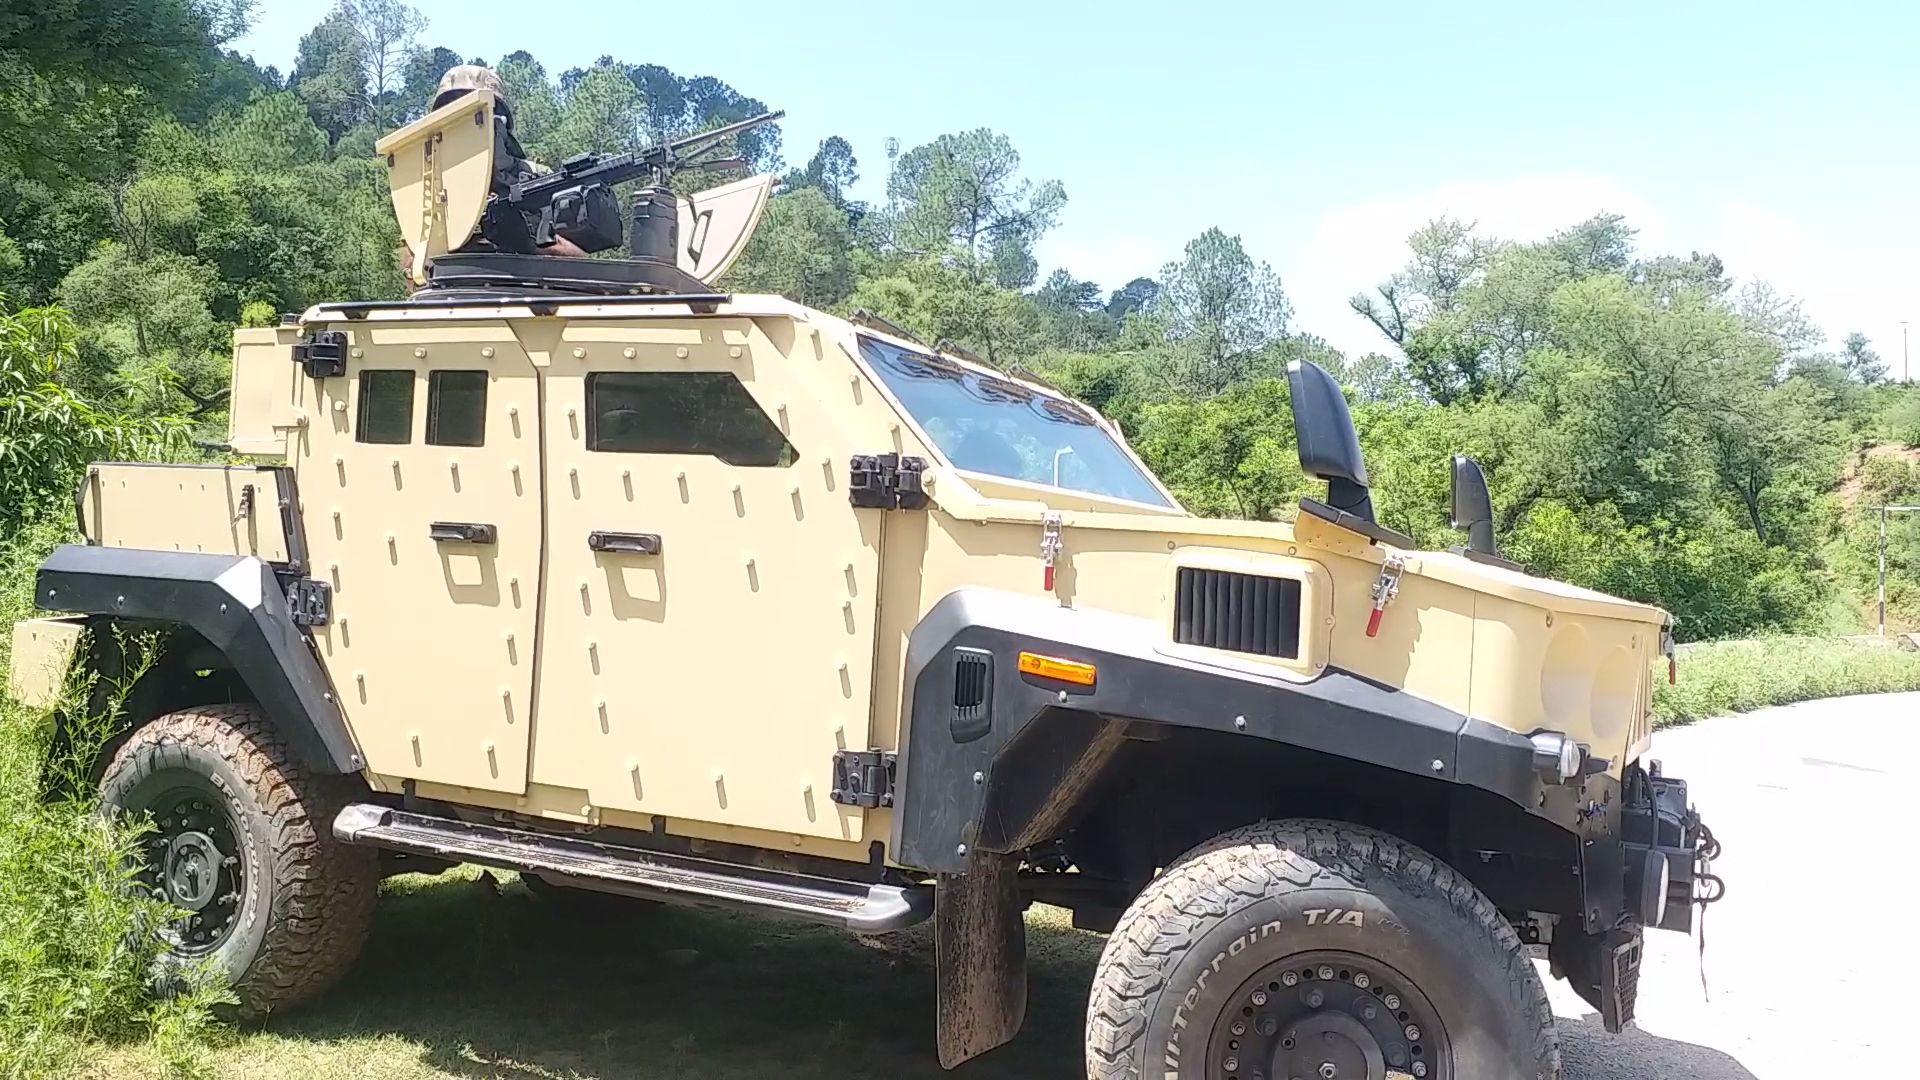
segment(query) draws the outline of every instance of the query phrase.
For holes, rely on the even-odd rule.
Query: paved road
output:
[[[1705,913],[1707,997],[1703,998],[1696,941],[1678,934],[1649,932],[1638,1007],[1638,1030],[1609,1037],[1591,1010],[1561,983],[1548,982],[1560,1022],[1568,1080],[1831,1080],[1919,1075],[1920,1016],[1915,1013],[1920,943],[1913,912],[1920,889],[1910,823],[1920,785],[1920,693],[1822,700],[1716,720],[1657,734],[1652,755],[1692,784],[1692,796],[1726,849],[1715,868],[1729,883],[1729,897]]]

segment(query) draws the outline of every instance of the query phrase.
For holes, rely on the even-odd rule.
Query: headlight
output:
[[[1566,782],[1579,774],[1582,765],[1583,753],[1581,745],[1559,732],[1541,732],[1531,736],[1536,769],[1559,782]]]

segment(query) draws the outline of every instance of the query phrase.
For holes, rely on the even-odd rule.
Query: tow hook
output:
[[[1383,564],[1379,575],[1371,589],[1372,608],[1366,628],[1366,636],[1370,638],[1377,637],[1384,611],[1397,593],[1405,564],[1404,556],[1390,554]]]

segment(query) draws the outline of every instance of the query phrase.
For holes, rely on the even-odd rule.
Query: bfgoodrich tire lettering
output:
[[[283,741],[253,705],[203,706],[162,716],[136,731],[120,748],[105,771],[101,787],[102,807],[124,813],[156,816],[157,831],[149,844],[149,882],[173,868],[180,893],[215,906],[214,891],[235,898],[227,908],[207,907],[207,923],[174,929],[171,957],[209,960],[228,976],[242,1017],[259,1016],[317,995],[343,974],[358,952],[369,928],[379,877],[375,852],[338,843],[330,833],[331,818],[354,793],[355,778],[311,773],[296,763]],[[200,888],[201,875],[224,864],[218,890]],[[201,928],[218,920],[222,928],[205,943],[193,940]],[[184,830],[175,814],[182,802],[195,818]],[[184,851],[191,859],[160,865],[171,851]],[[186,845],[169,847],[164,838],[185,834]]]
[[[1407,997],[1405,1012],[1429,1007],[1435,1015],[1417,1042],[1431,1080],[1554,1080],[1561,1074],[1557,1038],[1545,992],[1517,934],[1486,897],[1460,875],[1422,850],[1377,831],[1336,822],[1300,820],[1258,824],[1221,835],[1178,859],[1135,900],[1111,935],[1098,966],[1089,1002],[1086,1066],[1093,1080],[1245,1080],[1270,1073],[1264,1058],[1277,1051],[1278,1041],[1224,1050],[1215,1032],[1241,1008],[1251,979],[1306,961],[1284,988],[1275,976],[1274,1005],[1303,1010],[1296,997],[1310,992],[1321,963],[1332,969],[1328,989],[1345,995],[1339,1023],[1388,991]],[[1353,974],[1370,968],[1369,990],[1356,992]],[[1384,990],[1378,980],[1400,981],[1398,991]],[[1349,966],[1322,958],[1352,956]]]

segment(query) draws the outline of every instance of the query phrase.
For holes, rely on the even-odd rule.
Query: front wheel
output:
[[[252,705],[201,706],[159,717],[137,730],[118,750],[101,779],[101,803],[106,810],[153,820],[154,830],[146,835],[138,882],[185,913],[162,933],[167,947],[163,962],[209,963],[227,977],[242,1017],[256,1017],[312,997],[342,975],[357,953],[369,929],[379,877],[375,852],[342,844],[331,833],[332,817],[354,792],[352,777],[311,774],[294,760],[276,731]]]
[[[1555,1080],[1560,1074],[1557,1038],[1545,991],[1519,937],[1486,897],[1464,878],[1425,852],[1376,830],[1328,821],[1285,821],[1250,826],[1221,835],[1177,860],[1134,901],[1110,937],[1097,969],[1089,1003],[1086,1066],[1092,1080],[1294,1080]]]

